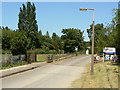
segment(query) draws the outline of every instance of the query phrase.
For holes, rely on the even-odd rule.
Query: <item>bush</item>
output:
[[[43,49],[34,49],[36,50],[28,51],[27,50],[27,54],[36,54],[34,53],[39,54],[57,54],[56,50],[50,50],[48,51],[47,49],[47,51]],[[59,53],[63,54],[64,51],[63,50],[59,50]]]
[[[2,54],[7,54],[5,53],[9,54],[12,54],[12,52],[8,50],[2,50]]]

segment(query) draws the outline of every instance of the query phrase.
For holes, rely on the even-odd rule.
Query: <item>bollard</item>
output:
[[[30,56],[29,63],[30,65],[31,63],[31,55],[33,54],[30,54],[29,58]]]
[[[53,55],[50,55],[50,62],[53,62]]]
[[[46,61],[47,63],[51,63],[53,60],[52,59],[52,55],[47,55]]]
[[[47,55],[46,58],[46,62],[49,63],[49,55]]]

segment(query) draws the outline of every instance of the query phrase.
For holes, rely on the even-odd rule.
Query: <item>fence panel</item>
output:
[[[3,54],[2,57],[2,61],[1,59],[2,63],[1,61],[2,66],[7,66],[11,65],[20,64],[24,63],[26,60],[26,55],[15,55],[13,56],[9,54]]]

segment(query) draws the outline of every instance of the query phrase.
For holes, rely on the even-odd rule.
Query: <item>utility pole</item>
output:
[[[80,8],[80,12],[81,11],[93,10],[93,22],[92,35],[92,49],[91,62],[91,75],[95,74],[94,73],[94,23],[95,23],[94,19],[95,13],[95,9],[93,8]]]

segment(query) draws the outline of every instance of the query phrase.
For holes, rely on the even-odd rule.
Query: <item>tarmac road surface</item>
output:
[[[2,78],[2,88],[72,88],[71,85],[72,81],[73,81],[79,78],[81,74],[85,71],[84,68],[85,70],[85,65],[90,62],[91,58],[91,56],[78,56],[76,57],[70,58],[66,60],[63,60],[58,62],[45,65],[46,66],[38,67],[38,68],[27,71],[20,73],[9,76]]]

